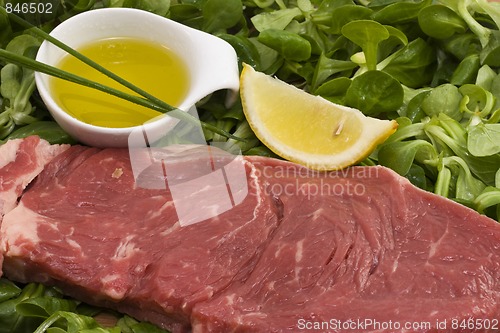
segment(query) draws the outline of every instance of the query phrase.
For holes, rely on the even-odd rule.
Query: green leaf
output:
[[[269,12],[265,12],[252,17],[251,21],[256,29],[257,31],[261,32],[265,30],[270,29],[284,30],[290,23],[296,17],[301,15],[302,13],[300,9],[296,7],[290,8]]]
[[[263,156],[267,157],[278,158],[278,156],[267,147],[263,145],[259,145],[245,152],[245,155],[250,155]]]
[[[459,64],[455,70],[451,78],[450,83],[459,86],[466,84],[471,84],[475,82],[477,78],[478,73],[480,66],[480,62],[479,55],[475,54],[472,54],[463,59]]]
[[[353,0],[323,0],[320,4],[315,12],[311,13],[311,19],[313,22],[315,24],[326,27],[333,23],[332,20],[333,11],[340,7],[347,5],[353,5]]]
[[[0,302],[4,302],[12,298],[16,297],[21,293],[22,289],[21,289],[12,282],[4,278],[3,278],[1,279],[0,280]]]
[[[88,10],[92,8],[95,3],[95,0],[76,0],[72,1],[68,1],[65,5],[66,8],[70,8],[70,13],[74,15],[74,14]],[[137,2],[138,3],[142,1],[125,0],[123,6],[132,7],[136,6]]]
[[[275,3],[275,0],[251,0],[254,4],[261,8],[265,8],[269,7]]]
[[[53,314],[49,317],[41,324],[38,327],[33,333],[44,333],[57,322],[61,321],[65,322],[66,333],[79,333],[84,330],[91,329],[95,329],[99,328],[99,325],[93,318],[65,311],[58,311]]]
[[[314,91],[314,93],[323,97],[331,101],[334,100],[340,104],[340,100],[345,96],[348,89],[351,84],[351,79],[344,77],[339,77],[328,81],[321,85],[319,88]]]
[[[365,56],[368,70],[375,70],[378,61],[377,57],[378,53],[378,44],[382,41],[388,39],[390,35],[386,27],[379,23],[371,20],[358,20],[347,23],[341,28],[342,35],[343,35],[354,43],[361,47]]]
[[[157,14],[161,16],[165,16],[169,12],[171,0],[125,0],[123,4],[124,7],[128,7],[135,8],[151,12]],[[82,11],[89,10],[93,6],[94,0],[88,1],[89,0],[78,1],[83,3],[79,5],[78,11]]]
[[[496,174],[495,181],[495,188],[496,186],[499,190],[500,188],[500,168],[499,168]]]
[[[471,116],[476,116],[480,118],[485,118],[492,112],[495,105],[495,99],[491,92],[488,91],[477,85],[471,84],[465,84],[459,88],[459,92],[464,96],[460,104],[460,111],[467,113]]]
[[[400,108],[403,102],[404,94],[403,88],[398,81],[388,74],[380,71],[368,71],[354,78],[346,94],[346,103],[352,107],[360,110],[365,114],[369,116],[376,116],[388,112],[394,112]]]
[[[297,33],[302,37],[306,39],[310,42],[312,50],[312,54],[317,55],[327,52],[332,48],[333,42],[329,36],[322,31],[314,24],[310,20],[306,20],[301,23],[297,23],[299,28]]]
[[[347,23],[358,20],[364,20],[369,18],[372,13],[372,10],[366,7],[355,5],[345,5],[339,7],[332,10],[328,19],[323,22],[319,22],[313,18],[313,22],[317,24],[320,23],[326,25],[325,29],[328,33],[337,35],[341,34],[342,28]]]
[[[10,23],[10,22],[6,14],[2,13],[0,13],[0,47],[5,47],[5,46],[8,42],[10,38],[12,33],[12,29]]]
[[[480,42],[483,48],[488,44],[491,37],[492,31],[479,23],[473,15],[473,12],[469,6],[472,2],[470,0],[466,0],[454,1],[447,0],[446,3],[448,5],[456,6],[456,10],[462,18],[467,24],[470,30],[477,36]]]
[[[468,129],[468,133],[467,148],[471,154],[478,157],[485,156],[489,156],[500,153],[500,124],[486,124],[480,123]]]
[[[275,50],[284,58],[291,61],[303,61],[308,60],[311,56],[311,44],[305,39],[295,33],[283,30],[269,29],[261,32],[258,37],[258,41],[267,46]]]
[[[77,303],[76,301],[53,297],[41,297],[31,298],[24,301],[20,303],[16,306],[17,313],[23,316],[28,317],[35,317],[46,318],[54,313],[58,311],[73,311],[76,309]]]
[[[421,38],[417,38],[409,43],[404,47],[383,61],[384,65],[382,70],[391,75],[401,82],[403,84],[411,88],[416,88],[429,85],[436,67],[436,50]]]
[[[253,37],[248,40],[255,46],[255,47],[259,55],[260,61],[260,70],[265,73],[269,75],[274,75],[279,68],[283,64],[284,60],[277,51],[269,47],[258,41],[258,37]]]
[[[438,173],[437,178],[435,183],[434,192],[435,194],[440,195],[444,197],[448,197],[452,178],[452,174],[450,169],[445,166],[441,165],[438,168]]]
[[[426,97],[428,93],[428,91],[423,91],[414,96],[407,104],[402,115],[406,116],[413,123],[415,123],[422,120],[426,115],[424,111],[422,110],[421,106],[423,101]]]
[[[201,17],[201,8],[193,4],[176,3],[171,5],[170,10],[170,18],[175,21],[179,22],[183,22],[195,19]]]
[[[73,144],[77,142],[69,136],[56,122],[52,121],[37,121],[37,122],[21,127],[11,133],[6,139],[13,139],[24,138],[31,135],[36,135],[47,141],[52,144]]]
[[[462,95],[459,91],[458,88],[453,85],[449,84],[444,84],[435,88],[429,92],[423,101],[421,105],[422,110],[429,116],[435,116],[443,113],[456,120],[460,120],[462,117],[460,110],[460,103],[462,99]]]
[[[490,66],[500,66],[500,31],[493,29],[487,44],[483,49],[480,54],[481,64],[486,64]]]
[[[41,43],[38,39],[31,35],[27,34],[23,34],[17,36],[10,41],[7,45],[5,50],[11,52],[21,55],[26,55],[31,54],[33,59],[37,49]]]
[[[418,165],[414,164],[412,164],[409,171],[408,172],[405,176],[412,184],[424,190],[430,190],[429,187],[428,181],[426,176],[424,168]]]
[[[500,27],[500,8],[497,3],[494,2],[496,1],[480,0],[476,0],[474,5],[476,5],[493,20],[497,26],[498,27]]]
[[[435,119],[438,123],[432,122],[425,125],[425,134],[434,142],[439,142],[444,146],[439,149],[443,149],[448,146],[456,156],[462,158],[468,166],[475,177],[482,181],[487,185],[491,185],[495,184],[495,177],[500,165],[500,154],[496,154],[488,156],[477,157],[468,152],[466,140],[459,138],[462,136],[461,132],[463,132],[465,137],[466,131],[460,123],[447,116],[444,113],[439,115],[439,119]]]
[[[5,98],[10,99],[14,99],[17,95],[20,90],[21,85],[22,73],[22,69],[18,66],[14,64],[9,63],[2,68],[0,72],[0,94]]]
[[[425,123],[417,123],[419,122],[413,124],[409,118],[405,117],[399,117],[395,119],[397,120],[398,126],[397,131],[388,138],[385,142],[386,144],[392,142],[401,141],[415,137],[421,137],[424,133]]]
[[[408,44],[408,38],[403,31],[391,26],[385,25],[385,27],[389,33],[389,38],[379,43],[378,52],[378,59],[384,59],[394,53],[395,50],[402,46],[403,47]]]
[[[455,198],[461,200],[470,202],[482,192],[486,186],[483,182],[477,179],[472,175],[468,165],[462,158],[454,156],[443,158],[443,164],[451,170],[456,176],[455,194]]]
[[[486,90],[492,90],[494,80],[497,75],[496,71],[494,71],[491,67],[487,65],[482,65],[479,70],[477,78],[475,84]]]
[[[420,10],[432,3],[432,0],[423,0],[419,2],[401,1],[395,2],[386,6],[379,10],[374,14],[372,18],[377,21],[383,24],[387,24],[396,25],[413,21],[417,20]]]
[[[314,74],[311,85],[312,91],[316,90],[318,86],[325,82],[329,77],[337,73],[345,72],[349,72],[353,70],[358,65],[351,61],[347,61],[334,59],[329,58],[323,54],[321,54],[315,68]]]
[[[243,14],[243,6],[241,0],[207,0],[202,9],[202,12],[204,20],[203,30],[209,32],[214,32],[230,28],[236,25],[240,20]]]
[[[36,320],[28,320],[16,310],[17,305],[26,300],[35,297],[43,296],[45,289],[42,285],[34,284],[27,284],[22,290],[20,294],[16,297],[0,303],[0,333],[25,332],[33,332],[40,322]]]
[[[379,9],[382,7],[390,5],[398,2],[402,0],[373,0],[369,2],[368,6],[371,8]]]
[[[485,211],[489,207],[497,205],[500,207],[500,189],[495,187],[489,186],[484,189],[483,193],[482,193],[474,199],[475,208],[481,213]],[[496,219],[500,219],[500,215],[498,215]]]
[[[441,128],[445,130],[445,133],[451,137],[454,145],[458,145],[464,147],[466,144],[467,131],[461,123],[449,116],[445,113],[440,113],[437,117],[438,123]]]
[[[144,322],[141,323],[137,323],[131,326],[132,332],[135,333],[169,333],[151,324]]]
[[[245,63],[253,67],[257,70],[261,70],[261,62],[260,55],[258,51],[256,46],[247,38],[240,36],[224,33],[216,35],[220,38],[224,40],[230,44],[235,50],[237,54],[239,62],[240,71],[242,67],[242,63]]]
[[[456,34],[463,33],[468,29],[466,22],[454,11],[449,7],[439,4],[433,4],[421,9],[418,14],[418,23],[423,32],[429,36],[438,39],[446,39],[451,37]]]
[[[471,202],[483,191],[486,186],[483,182],[479,180],[472,176],[468,168],[461,168],[457,177],[455,198],[458,199],[465,200]],[[465,162],[462,166],[466,166]]]
[[[379,163],[392,169],[402,176],[406,176],[415,160],[419,162],[424,163],[429,160],[433,160],[437,159],[438,155],[432,144],[424,140],[412,140],[410,141],[398,141],[382,145],[378,154]]]

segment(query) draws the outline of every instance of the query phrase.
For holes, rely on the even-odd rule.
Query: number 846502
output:
[[[468,319],[453,319],[451,322],[451,328],[454,330],[460,329],[463,330],[484,330],[482,329],[496,331],[500,328],[499,325],[499,319],[486,319],[470,318]]]
[[[7,13],[22,14],[29,14],[27,13],[36,14],[51,14],[53,7],[52,3],[37,3],[34,2],[30,3],[16,3],[18,4],[7,3],[5,6]]]

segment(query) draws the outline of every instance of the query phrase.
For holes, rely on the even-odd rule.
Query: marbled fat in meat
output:
[[[0,146],[0,223],[4,214],[16,207],[17,201],[23,191],[28,185],[43,169],[45,165],[57,155],[69,147],[69,145],[52,145],[36,136],[31,136],[26,139],[17,139],[9,140],[4,144]]]

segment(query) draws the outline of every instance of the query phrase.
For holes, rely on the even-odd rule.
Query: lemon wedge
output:
[[[240,79],[240,93],[244,112],[251,128],[262,142],[275,153],[283,158],[317,170],[338,170],[357,163],[364,159],[381,143],[397,130],[398,123],[393,120],[382,120],[365,116],[358,110],[333,103],[319,96],[315,96],[277,79],[260,72],[255,71],[251,66],[245,64]]]

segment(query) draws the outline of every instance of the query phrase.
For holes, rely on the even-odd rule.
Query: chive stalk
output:
[[[152,95],[112,72],[92,60],[69,46],[61,41],[55,38],[41,29],[33,25],[29,22],[19,17],[12,13],[8,13],[9,19],[16,23],[17,23],[28,29],[38,36],[48,41],[86,64],[104,74],[124,86],[144,97],[167,110],[177,109],[158,98]]]
[[[44,63],[32,59],[0,48],[0,58],[9,62],[29,69],[65,80],[104,92],[120,98],[125,99],[136,104],[150,108],[163,113],[171,109],[166,110],[154,103],[144,98],[132,95],[111,87],[106,86],[97,82],[89,80],[79,76]]]

